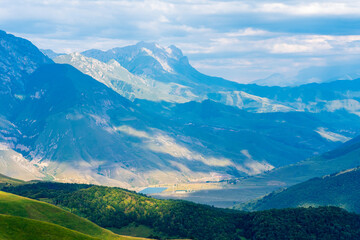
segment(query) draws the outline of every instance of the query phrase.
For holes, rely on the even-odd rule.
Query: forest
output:
[[[81,184],[68,184],[48,182],[40,182],[29,184],[23,184],[16,186],[5,186],[1,190],[34,199],[48,202],[61,207],[73,213],[86,218],[102,227],[110,229],[121,229],[132,224],[136,226],[147,226],[153,230],[152,234],[146,237],[160,239],[176,239],[180,238],[195,239],[262,239],[266,240],[277,239],[360,239],[360,216],[336,207],[298,208],[247,212],[229,209],[224,209],[178,200],[160,200],[120,188],[116,188]]]

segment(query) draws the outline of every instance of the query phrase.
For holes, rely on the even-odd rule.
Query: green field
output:
[[[53,224],[21,217],[9,216],[0,214],[0,239],[3,240],[53,240],[98,240],[101,238],[95,238],[72,230]]]
[[[136,239],[131,237],[120,236],[98,226],[90,221],[50,204],[34,200],[8,193],[2,192],[0,190],[0,214],[20,217],[28,219],[37,220],[42,222],[54,224],[65,228],[97,238],[105,240]],[[8,237],[3,239],[9,239]],[[11,239],[17,239],[16,237]],[[16,231],[15,227],[14,231]]]

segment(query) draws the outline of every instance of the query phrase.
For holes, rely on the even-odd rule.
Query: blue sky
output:
[[[360,45],[360,1],[298,1],[294,0],[284,1],[261,0],[257,1],[226,1],[204,0],[162,1],[150,0],[146,1],[82,0],[73,1],[67,0],[0,0],[0,29],[29,39],[40,48],[49,48],[59,52],[67,52],[80,51],[92,48],[105,49],[133,44],[139,41],[154,41],[166,46],[173,44],[181,48],[192,64],[202,72],[240,82],[247,82],[279,72],[287,76],[295,75],[301,69],[313,66],[323,66],[355,63],[359,61]]]

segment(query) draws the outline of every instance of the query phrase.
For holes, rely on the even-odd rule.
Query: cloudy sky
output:
[[[360,1],[334,1],[280,0],[276,1],[266,0],[233,1],[199,0],[164,1],[156,0],[140,1],[120,0],[0,0],[0,29],[29,39],[40,48],[48,48],[60,52],[80,51],[92,48],[105,49],[133,44],[139,41],[153,41],[165,46],[173,44],[181,48],[192,64],[202,72],[240,82],[247,82],[268,76],[274,73],[280,73],[287,76],[296,75],[299,70],[312,66],[324,66],[344,64],[356,64],[360,59]]]

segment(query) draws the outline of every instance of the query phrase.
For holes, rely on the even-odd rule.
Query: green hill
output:
[[[293,207],[326,206],[335,206],[343,208],[349,211],[360,213],[360,204],[359,206],[360,192],[359,184],[360,180],[360,168],[356,168],[343,171],[332,175],[328,175],[320,178],[315,178],[299,184],[290,187],[284,190],[272,193],[255,201],[236,206],[235,208],[246,210],[263,210],[277,208],[276,209]]]
[[[76,214],[85,217],[103,227],[119,232],[131,234],[131,229],[137,231],[141,229],[155,237],[163,239],[183,238],[207,240],[220,240],[227,239],[231,240],[248,239],[262,239],[266,240],[293,239],[360,239],[360,216],[335,207],[304,208],[272,210],[249,213],[235,210],[217,208],[185,201],[167,200],[158,200],[133,192],[118,188],[84,185],[40,182],[35,184],[28,184],[4,188],[4,190],[29,197],[33,197],[48,201],[67,209]]]
[[[24,181],[8,177],[4,175],[0,174],[0,189],[5,186],[16,185],[22,184],[25,183]]]
[[[116,240],[119,239],[130,239],[132,238],[124,237],[115,234],[110,231],[106,230],[87,220],[53,205],[19,196],[4,192],[0,192],[0,214],[15,216],[32,219],[54,224],[88,235],[102,239]]]
[[[3,240],[95,240],[100,238],[95,238],[57,225],[45,222],[19,217],[4,215],[0,214],[0,239]]]

